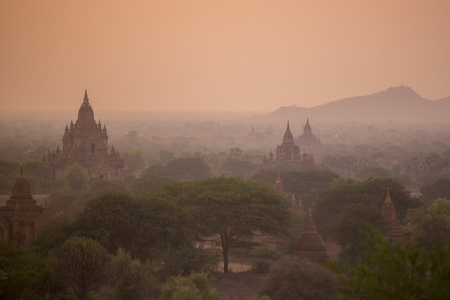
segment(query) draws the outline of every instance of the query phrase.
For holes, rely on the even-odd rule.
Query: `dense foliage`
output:
[[[264,287],[261,293],[268,296],[273,300],[294,300],[298,299],[311,300],[331,299],[335,292],[336,286],[336,277],[331,270],[320,264],[307,260],[301,260],[290,257],[285,257],[273,265],[270,269],[265,282]]]
[[[278,235],[286,232],[291,224],[290,204],[271,187],[252,181],[245,181],[238,178],[231,178],[219,177],[189,182],[178,183],[166,186],[157,192],[160,197],[171,199],[186,210],[192,216],[192,220],[197,227],[196,230],[206,238],[218,235],[223,254],[224,264],[224,272],[228,272],[228,254],[230,249],[234,247],[243,239],[253,238],[257,231],[268,234]]]
[[[360,261],[356,267],[352,268],[350,274],[343,273],[340,277],[340,299],[450,299],[450,288],[448,281],[450,274],[450,245],[435,248],[430,252],[422,251],[418,246],[409,244],[390,244],[380,232],[373,231],[370,236],[371,243],[366,249],[366,259]]]
[[[330,239],[332,235],[331,228],[331,224],[334,218],[345,210],[350,205],[359,204],[367,206],[372,206],[380,211],[385,200],[387,187],[390,187],[390,195],[399,220],[401,221],[405,218],[408,208],[414,208],[420,206],[420,201],[416,198],[412,197],[409,191],[406,190],[404,186],[394,179],[390,178],[385,179],[379,178],[370,178],[363,181],[359,181],[352,179],[341,179],[334,181],[330,187],[320,192],[318,197],[313,204],[313,217],[318,230],[324,239]]]

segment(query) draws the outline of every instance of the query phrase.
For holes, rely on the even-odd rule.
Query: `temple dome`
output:
[[[13,187],[12,195],[15,196],[26,196],[31,195],[30,185],[24,176],[23,169],[23,167],[21,167],[21,169],[20,174]]]
[[[85,93],[82,105],[81,106],[78,113],[78,120],[94,120],[94,113],[92,108],[89,102],[89,99],[87,94],[87,90],[85,90]]]

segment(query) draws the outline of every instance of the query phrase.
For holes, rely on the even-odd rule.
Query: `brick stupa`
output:
[[[317,230],[312,218],[312,212],[310,207],[308,214],[308,219],[303,232],[293,250],[293,254],[301,258],[305,258],[318,263],[324,263],[329,257],[323,244],[322,238],[317,232]]]
[[[30,186],[24,175],[23,167],[21,167],[20,173],[13,187],[12,195],[11,196],[4,206],[0,207],[0,237],[2,240],[26,246],[36,237],[43,224],[43,222],[47,215],[48,210],[47,206],[43,207],[38,205],[31,194]]]
[[[385,201],[382,208],[382,213],[387,223],[387,231],[385,235],[387,239],[395,243],[401,242],[403,239],[403,233],[399,224],[396,213],[395,209],[391,200],[390,194],[390,190],[391,189],[387,188],[387,193]]]

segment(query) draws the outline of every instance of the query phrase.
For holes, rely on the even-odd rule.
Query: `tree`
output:
[[[64,295],[64,288],[59,280],[52,274],[48,260],[44,257],[37,255],[29,249],[23,248],[0,241],[0,299],[48,299],[49,297],[60,298]]]
[[[135,193],[146,193],[150,192],[155,189],[169,183],[175,182],[177,180],[171,176],[163,167],[154,165],[154,166],[147,168],[136,181],[132,183],[132,188]]]
[[[72,236],[75,230],[74,224],[70,221],[65,220],[46,228],[42,231],[39,234],[35,240],[33,240],[31,245],[33,249],[37,252],[42,253],[46,253],[61,246],[66,240]]]
[[[420,189],[422,196],[422,200],[427,203],[430,203],[434,200],[438,198],[443,198],[450,199],[450,179],[444,178],[439,178],[438,180],[430,184],[426,184],[421,187]]]
[[[75,293],[78,299],[86,299],[89,293],[96,290],[108,280],[108,266],[110,258],[106,249],[97,242],[91,239],[80,237],[71,237],[52,253],[54,260],[54,270],[62,280],[66,282]]]
[[[192,220],[198,227],[198,231],[205,236],[212,236],[216,234],[219,236],[224,262],[224,272],[228,273],[228,257],[229,251],[245,238],[253,238],[257,231],[268,234],[279,235],[286,232],[291,224],[290,203],[276,192],[272,187],[251,181],[246,181],[236,178],[217,177],[189,182],[178,183],[166,186],[161,191],[167,198],[171,198],[186,209],[190,213]]]
[[[331,221],[331,230],[333,238],[341,247],[340,257],[345,261],[354,264],[359,259],[363,257],[364,253],[363,245],[367,242],[366,232],[371,226],[383,232],[385,228],[385,221],[379,209],[374,207],[360,204],[353,204],[348,206],[338,215]]]
[[[429,251],[431,251],[434,246],[443,246],[450,243],[450,200],[442,198],[437,198],[429,208],[421,207],[408,211],[408,215],[406,219],[407,222],[413,224],[414,240],[423,248]]]
[[[175,249],[169,249],[167,253],[163,257],[164,265],[161,271],[162,278],[166,278],[179,275],[183,276],[187,276],[193,273],[204,273],[211,274],[216,271],[217,271],[219,262],[217,255],[199,248],[187,247],[182,247]]]
[[[340,179],[333,182],[330,187],[320,192],[318,197],[313,204],[313,217],[318,230],[324,239],[330,239],[331,235],[331,221],[338,215],[348,206],[354,204],[359,204],[369,206],[373,206],[381,211],[381,209],[386,197],[386,188],[390,186],[390,195],[400,223],[405,218],[408,208],[418,207],[421,203],[418,199],[411,196],[410,192],[405,189],[396,179],[390,178],[370,178],[363,181],[359,181],[352,179]]]
[[[123,150],[122,149],[121,154],[123,157],[127,161],[129,169],[133,172],[138,171],[139,171],[145,168],[145,159],[142,150],[138,149],[131,149],[127,150]]]
[[[85,190],[87,189],[88,175],[86,169],[82,166],[76,163],[65,168],[64,173],[64,188],[74,191]]]
[[[45,167],[42,161],[43,160],[31,159],[22,163],[22,165],[24,169],[26,178],[30,185],[32,190],[32,194],[34,191],[35,193],[37,188],[41,183],[42,182],[45,169]]]
[[[129,253],[125,252],[123,249],[119,249],[116,254],[112,259],[111,264],[112,278],[112,282],[114,286],[114,299],[127,299],[125,300],[141,299],[148,291],[151,286],[156,280],[152,274],[150,264],[146,263],[142,264],[140,260],[132,258]]]
[[[205,300],[217,300],[219,299],[215,290],[211,286],[207,274],[203,273],[194,273],[187,277],[182,277],[180,276],[172,278],[172,280],[165,284],[162,288],[160,299],[165,300],[196,300],[200,299]]]
[[[368,165],[358,169],[356,173],[356,177],[363,180],[371,177],[376,178],[387,178],[392,177],[392,172],[389,170],[385,168],[379,166],[373,165]]]
[[[84,210],[77,217],[75,221],[75,234],[95,239],[106,248],[109,252],[114,253],[120,248],[128,252],[134,257],[145,259],[152,255],[157,255],[169,247],[185,244],[190,235],[184,232],[186,218],[181,208],[161,198],[145,195],[135,198],[125,194],[112,193],[103,195],[88,202]]]
[[[195,156],[189,156],[175,159],[168,162],[165,169],[170,175],[170,177],[175,178],[179,180],[185,180],[200,179],[209,177],[211,171],[209,166],[205,162],[203,157]]]
[[[367,245],[365,259],[360,261],[356,267],[350,268],[350,273],[341,273],[339,277],[340,299],[431,299],[450,299],[450,287],[447,282],[450,275],[450,245],[441,248],[437,247],[430,252],[421,251],[418,246],[409,244],[397,244],[393,245],[387,241],[379,231],[373,230],[369,235],[370,244]]]
[[[17,177],[19,173],[20,167],[18,163],[11,162],[7,160],[1,159],[0,160],[0,193],[3,194],[10,194],[15,180]]]
[[[250,174],[255,168],[251,160],[247,159],[243,156],[229,156],[224,162],[222,166],[223,171],[225,176],[231,176],[244,178]]]
[[[312,170],[310,171],[294,171],[280,172],[280,176],[285,190],[289,192],[294,193],[297,199],[301,199],[304,210],[311,208],[313,200],[317,197],[320,191],[329,187],[333,181],[340,176],[330,170]],[[266,169],[260,171],[253,176],[254,180],[270,185],[274,184],[277,178],[277,170],[271,169]]]
[[[277,300],[291,299],[294,300],[298,299],[311,300],[331,299],[335,292],[336,286],[336,277],[331,270],[324,266],[308,260],[301,260],[291,257],[284,257],[273,265],[270,269],[264,284],[264,288],[261,293],[270,296],[270,299]]]
[[[175,154],[172,152],[164,150],[161,150],[160,153],[160,158],[161,162],[165,165],[166,164],[174,158]]]

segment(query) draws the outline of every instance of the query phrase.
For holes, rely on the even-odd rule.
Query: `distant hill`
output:
[[[346,98],[311,108],[303,108],[295,106],[286,107],[282,107],[266,116],[271,119],[289,120],[310,118],[316,121],[335,121],[339,122],[346,121],[384,122],[388,121],[405,122],[450,122],[450,97],[434,101],[426,99],[417,94],[412,88],[405,86],[392,87],[380,92],[365,96]]]

